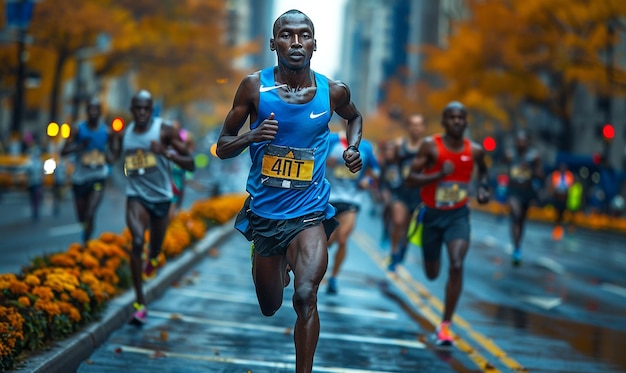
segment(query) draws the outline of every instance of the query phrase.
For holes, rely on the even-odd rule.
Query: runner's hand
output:
[[[151,151],[156,154],[161,154],[159,155],[167,156],[167,150],[165,146],[160,142],[159,142],[152,140],[151,143]]]
[[[362,161],[360,157],[360,152],[350,147],[343,152],[343,157],[346,166],[352,173],[356,173],[361,170],[362,166]]]
[[[275,117],[274,113],[271,113],[269,117],[262,122],[258,127],[251,131],[251,137],[253,142],[273,141],[277,133],[278,129],[278,121],[274,119]]]
[[[480,204],[484,204],[488,203],[490,198],[490,194],[489,189],[485,186],[482,185],[478,187],[477,194],[477,202]]]

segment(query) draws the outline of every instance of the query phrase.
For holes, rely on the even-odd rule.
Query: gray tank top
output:
[[[163,122],[161,118],[154,118],[148,130],[144,133],[139,134],[134,132],[135,125],[134,121],[130,124],[124,135],[122,147],[122,153],[124,157],[124,172],[127,177],[127,183],[126,192],[127,196],[139,197],[151,203],[167,202],[171,200],[173,196],[170,178],[170,169],[169,160],[163,156],[156,154],[151,151],[151,141],[160,142],[161,128]]]

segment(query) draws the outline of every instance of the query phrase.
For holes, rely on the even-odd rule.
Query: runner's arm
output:
[[[358,172],[362,167],[362,161],[360,156],[359,147],[362,136],[362,115],[351,100],[351,94],[348,86],[341,82],[333,81],[329,80],[330,97],[332,110],[347,121],[346,130],[346,135],[348,143],[348,147],[344,152],[343,156],[346,164],[350,171],[354,173]]]
[[[427,137],[422,142],[418,149],[417,153],[412,161],[410,171],[404,182],[405,186],[410,188],[419,187],[426,185],[439,180],[446,175],[441,171],[434,173],[426,174],[422,173],[423,169],[429,164],[433,164],[436,157],[436,147],[432,137]]]
[[[474,162],[477,167],[477,174],[479,185],[477,194],[477,198],[478,202],[482,204],[488,202],[490,197],[489,188],[489,178],[488,169],[487,165],[485,161],[485,154],[483,148],[476,143],[472,142],[472,153],[474,160]]]
[[[165,154],[168,159],[187,171],[195,171],[195,165],[194,160],[186,144],[180,136],[180,131],[171,125],[164,124],[162,128],[162,134],[164,138],[162,143],[169,144],[175,151],[169,151],[165,148]]]
[[[76,140],[78,135],[78,131],[79,131],[78,127],[74,127],[71,131],[69,137],[61,150],[60,155],[63,156],[76,152],[83,150],[89,143],[86,141],[79,144]]]
[[[251,121],[256,120],[256,111],[254,108],[254,100],[258,101],[260,80],[258,75],[254,74],[244,78],[240,84],[233,101],[233,105],[226,117],[218,140],[216,152],[219,158],[223,159],[230,158],[237,156],[247,147],[255,141],[252,138],[253,130],[239,136],[239,132],[245,123],[246,119],[253,114]]]

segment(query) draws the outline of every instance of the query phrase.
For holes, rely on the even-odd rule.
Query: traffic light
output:
[[[69,138],[71,131],[71,127],[69,124],[65,123],[64,122],[61,126],[61,131],[60,129],[61,137],[65,139]]]
[[[602,134],[604,139],[608,141],[612,140],[614,138],[615,134],[615,130],[612,124],[605,124],[602,129]]]
[[[47,131],[46,132],[49,137],[56,137],[59,133],[60,129],[59,125],[55,122],[50,122],[47,127]]]
[[[599,124],[597,128],[597,135],[602,139],[607,142],[609,142],[613,140],[615,136],[615,129],[613,125],[609,123],[605,123],[603,124]]]
[[[490,136],[488,136],[484,138],[482,144],[485,151],[489,152],[493,152],[496,148],[497,144],[495,138]]]
[[[117,117],[112,121],[112,125],[111,126],[113,130],[113,131],[118,132],[122,131],[124,127],[124,122],[122,118]]]

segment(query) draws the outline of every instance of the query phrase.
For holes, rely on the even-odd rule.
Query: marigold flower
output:
[[[98,267],[99,265],[99,261],[93,256],[89,254],[84,254],[81,262],[84,267],[92,269]]]
[[[12,293],[16,295],[19,294],[27,293],[29,291],[29,287],[28,284],[18,280],[11,280],[9,288]]]
[[[36,276],[32,274],[29,274],[25,276],[24,282],[27,284],[31,286],[38,286],[41,284],[41,280]]]
[[[61,311],[59,305],[56,303],[51,301],[40,299],[39,299],[35,302],[34,307],[35,309],[44,311],[45,312],[50,316],[60,315]]]
[[[22,296],[18,298],[18,303],[25,307],[29,307],[31,304],[30,300],[29,298],[25,296]]]
[[[82,304],[86,304],[90,302],[90,298],[88,294],[85,290],[78,288],[74,290],[70,292],[70,294],[72,298]]]
[[[53,266],[64,267],[72,267],[76,265],[75,260],[75,259],[71,257],[71,256],[64,253],[60,254],[55,254],[50,257],[50,262]]]
[[[46,286],[40,286],[33,288],[34,289],[30,292],[34,295],[38,296],[40,298],[39,299],[48,301],[54,299],[54,294],[52,289]]]

